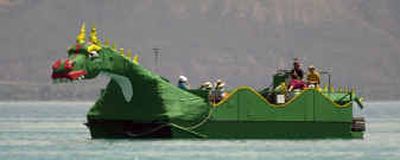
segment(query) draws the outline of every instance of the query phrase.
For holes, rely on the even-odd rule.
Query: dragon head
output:
[[[77,41],[75,45],[71,46],[68,50],[68,58],[64,59],[65,60],[59,59],[53,63],[52,68],[53,72],[51,78],[54,80],[68,81],[72,81],[84,79],[90,79],[95,77],[99,74],[99,70],[96,66],[96,60],[99,56],[99,52],[100,52],[102,48],[96,36],[96,31],[95,27],[92,27],[90,39],[90,42],[88,43],[85,42],[85,38],[86,27],[83,23],[81,29],[77,37]]]
[[[102,72],[107,70],[107,68],[115,68],[116,63],[112,63],[113,59],[124,57],[125,56],[120,56],[114,47],[109,47],[108,44],[102,45],[100,41],[97,37],[97,32],[95,26],[91,27],[89,40],[90,41],[86,42],[86,35],[85,37],[86,27],[83,23],[76,40],[76,44],[72,45],[68,50],[68,57],[65,59],[59,59],[54,62],[52,66],[52,73],[51,78],[56,82],[63,82],[80,80],[87,79],[91,79],[96,77]]]

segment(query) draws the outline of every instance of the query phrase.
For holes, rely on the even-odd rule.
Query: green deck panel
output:
[[[243,87],[238,89],[230,96],[226,100],[215,106],[215,111],[213,115],[213,120],[231,120],[254,121],[322,121],[345,122],[350,122],[352,119],[352,107],[351,103],[344,106],[338,107],[334,102],[329,100],[318,91],[313,89],[309,89],[304,91],[299,95],[285,104],[279,105],[275,105],[268,102],[255,92],[255,91],[248,87]]]
[[[319,92],[315,92],[315,100],[314,98],[315,104],[315,120],[318,121],[340,122],[352,122],[353,116],[353,107],[352,102],[342,105],[337,104],[328,98],[328,97],[324,96]]]

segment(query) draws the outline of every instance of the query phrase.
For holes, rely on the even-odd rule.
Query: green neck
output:
[[[166,81],[159,75],[150,71],[115,52],[114,50],[105,47],[103,52],[111,52],[106,54],[102,54],[101,58],[105,61],[109,61],[101,66],[101,71],[111,77],[111,80],[107,87],[103,95],[96,105],[103,104],[99,107],[108,107],[114,109],[111,111],[104,112],[107,116],[116,117],[125,117],[120,114],[133,118],[145,121],[151,120],[151,121],[165,118],[169,119],[192,120],[200,118],[208,111],[209,107],[205,99],[178,88],[174,85]]]

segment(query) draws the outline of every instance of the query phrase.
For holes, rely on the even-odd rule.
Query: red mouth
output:
[[[55,79],[66,78],[71,80],[75,80],[81,77],[81,78],[85,78],[83,77],[88,73],[84,70],[79,70],[77,71],[71,71],[67,73],[53,73],[51,77],[53,78],[51,79]]]

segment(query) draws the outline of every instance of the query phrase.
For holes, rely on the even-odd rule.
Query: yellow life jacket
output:
[[[309,73],[307,76],[307,82],[310,83],[315,83],[319,84],[320,82],[320,75],[316,72],[312,73]]]

